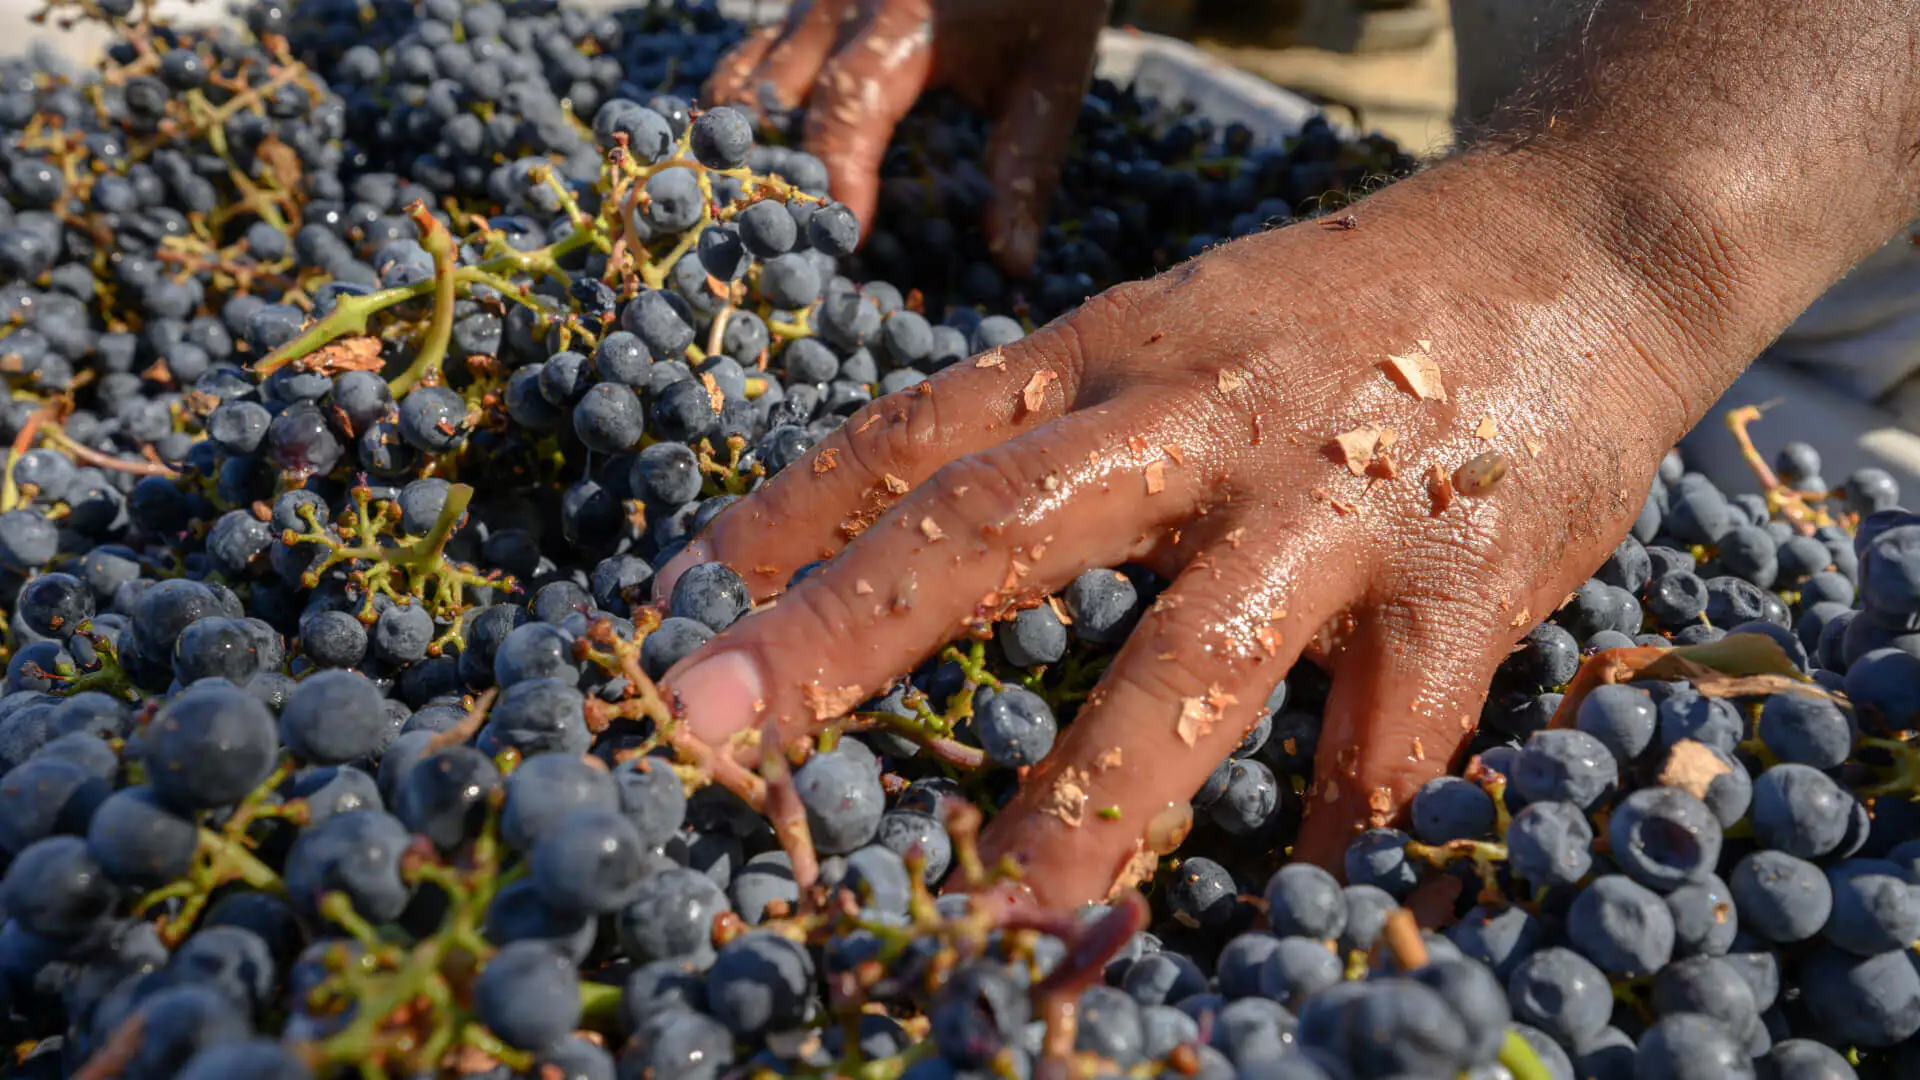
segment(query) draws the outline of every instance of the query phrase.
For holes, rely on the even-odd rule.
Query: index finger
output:
[[[1183,841],[1193,822],[1191,800],[1215,767],[1230,755],[1258,720],[1270,693],[1296,662],[1317,628],[1348,602],[1359,587],[1353,575],[1328,574],[1302,538],[1307,529],[1261,529],[1263,539],[1217,543],[1187,568],[1142,620],[1079,715],[982,836],[983,857],[1013,856],[1023,867],[1023,881],[1042,904],[1067,907],[1102,899],[1151,876],[1159,858]],[[1248,838],[1261,843],[1283,842],[1290,794],[1274,782],[1273,835]]]
[[[835,197],[851,209],[863,224],[871,223],[877,199],[879,165],[893,131],[926,87],[932,73],[932,0],[868,0],[861,27],[821,70],[812,94],[806,121],[806,146],[827,165]]]

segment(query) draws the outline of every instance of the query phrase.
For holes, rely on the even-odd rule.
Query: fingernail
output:
[[[653,597],[656,602],[664,602],[670,599],[672,588],[680,576],[693,566],[710,561],[710,557],[703,543],[696,541],[691,543],[680,553],[670,560],[653,579]]]
[[[718,743],[753,724],[759,711],[764,711],[764,685],[756,664],[739,650],[727,650],[695,662],[682,673],[669,672],[664,681],[683,707],[689,728],[696,736],[710,743]]]

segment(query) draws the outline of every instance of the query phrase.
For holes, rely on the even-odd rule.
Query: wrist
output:
[[[1906,220],[1898,207],[1858,202],[1829,216],[1808,214],[1800,192],[1765,176],[1730,176],[1712,160],[1650,162],[1569,141],[1540,141],[1501,151],[1477,151],[1446,161],[1381,194],[1381,209],[1412,220],[1433,222],[1428,249],[1468,263],[1452,270],[1523,285],[1561,326],[1534,335],[1546,349],[1559,348],[1593,360],[1584,384],[1649,422],[1657,439],[1675,441],[1705,412],[1748,363],[1818,296]]]

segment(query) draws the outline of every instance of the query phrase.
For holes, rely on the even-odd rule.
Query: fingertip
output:
[[[661,681],[675,697],[692,734],[706,742],[716,744],[753,725],[757,717],[765,712],[765,683],[757,665],[747,654],[737,649],[727,649],[710,655],[695,654],[668,672]]]
[[[1037,257],[1039,226],[1031,202],[1009,191],[1000,191],[996,196],[988,221],[989,250],[1002,270],[1016,278],[1025,278],[1030,274]]]

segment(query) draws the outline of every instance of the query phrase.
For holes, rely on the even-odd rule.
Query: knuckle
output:
[[[1039,483],[1039,478],[1033,475],[1034,459],[1003,444],[941,467],[928,482],[929,497],[939,512],[974,524],[1002,526],[1031,498]]]
[[[758,618],[763,620],[754,638],[769,671],[777,676],[792,666],[781,659],[789,653],[805,657],[799,663],[817,666],[816,643],[827,640],[844,640],[857,631],[860,620],[857,613],[834,586],[831,576],[822,574],[808,579],[781,597],[774,606]]]
[[[920,465],[936,445],[941,430],[937,400],[940,396],[937,389],[925,394],[909,391],[884,397],[858,411],[841,430],[845,433],[844,448],[865,483],[886,473],[893,472],[909,478],[920,471]]]

